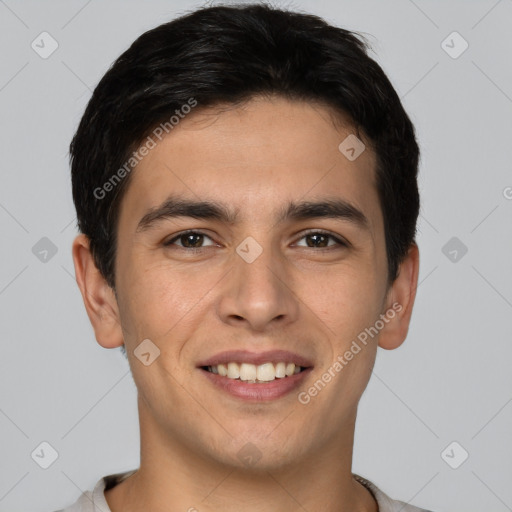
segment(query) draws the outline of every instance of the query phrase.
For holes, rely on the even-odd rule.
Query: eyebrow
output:
[[[136,232],[143,232],[150,229],[163,220],[181,217],[188,217],[203,220],[217,220],[227,224],[235,224],[239,214],[239,209],[231,209],[226,205],[212,201],[197,201],[171,196],[158,206],[147,211],[138,223]],[[368,219],[361,210],[345,200],[337,198],[318,201],[289,202],[278,214],[276,223],[292,220],[296,221],[320,218],[329,218],[345,220],[350,222],[363,229],[369,229],[369,223]]]

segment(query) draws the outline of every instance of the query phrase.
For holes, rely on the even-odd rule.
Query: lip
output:
[[[247,401],[258,402],[275,400],[283,397],[302,385],[305,380],[312,370],[311,366],[299,373],[288,377],[281,378],[277,378],[273,381],[265,383],[250,383],[243,381],[221,376],[210,372],[201,368],[199,370],[210,382],[222,390],[235,397]]]
[[[275,400],[287,395],[300,386],[310,373],[313,367],[312,361],[298,354],[284,350],[272,350],[258,353],[245,350],[232,350],[221,352],[200,362],[197,367],[205,377],[218,388],[239,399],[256,402]],[[288,377],[281,378],[265,383],[251,383],[226,377],[207,371],[204,367],[223,364],[233,362],[260,365],[268,362],[277,363],[292,363],[305,369],[299,373]]]
[[[290,363],[306,368],[312,367],[312,362],[304,357],[292,352],[284,350],[274,350],[256,353],[244,350],[232,350],[219,353],[199,363],[197,367],[213,366],[230,362],[245,363],[256,365],[260,365],[268,362],[277,363],[279,362]]]

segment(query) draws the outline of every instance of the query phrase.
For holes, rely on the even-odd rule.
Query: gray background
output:
[[[438,2],[419,0],[372,1],[296,0],[285,5],[317,14],[342,27],[370,34],[376,57],[396,87],[416,127],[422,151],[420,185],[423,200],[418,239],[421,252],[420,285],[408,341],[397,351],[379,350],[374,374],[360,405],[353,470],[372,480],[393,497],[437,511],[512,511],[512,346],[510,334],[512,306],[512,122],[512,0]],[[201,4],[188,1],[0,1],[0,106],[1,110],[0,269],[1,356],[0,361],[0,511],[50,511],[70,503],[105,474],[136,468],[140,459],[135,388],[125,359],[119,350],[104,350],[96,343],[75,281],[70,247],[76,232],[67,157],[68,145],[92,90],[114,59],[142,32]],[[58,459],[47,469],[42,469],[30,455],[45,440],[58,452]],[[30,45],[45,30],[58,42],[58,49],[45,60]],[[441,43],[456,30],[470,45],[458,58],[451,58]],[[461,51],[462,41],[456,37],[447,40],[451,53]],[[51,240],[58,252],[44,254],[44,236]],[[464,449],[470,457],[455,470],[461,460]],[[453,440],[459,445],[444,452]]]

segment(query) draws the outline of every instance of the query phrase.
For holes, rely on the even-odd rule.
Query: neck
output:
[[[139,396],[139,413],[141,432],[141,461],[139,471],[104,494],[112,512],[132,512],[149,509],[155,512],[168,512],[178,510],[193,512],[239,512],[242,503],[244,512],[265,512],[317,510],[328,512],[378,512],[377,504],[369,491],[353,479],[351,471],[355,418],[355,414],[336,438],[322,444],[294,463],[266,466],[260,465],[250,466],[226,464],[193,450],[186,443],[180,442],[165,432],[153,421]]]

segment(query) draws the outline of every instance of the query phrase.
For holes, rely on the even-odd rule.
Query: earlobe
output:
[[[81,292],[86,310],[94,331],[97,342],[105,348],[113,348],[121,346],[124,342],[120,321],[118,306],[114,292],[96,266],[90,250],[90,245],[88,237],[81,233],[75,239],[72,246],[72,254],[75,270],[76,280]]]
[[[410,247],[408,253],[400,265],[399,274],[391,286],[387,296],[385,313],[389,312],[387,316],[389,320],[379,335],[379,341],[378,345],[382,348],[389,350],[397,348],[403,343],[407,335],[415,299],[418,281],[419,265],[419,251],[417,246],[414,242]]]

